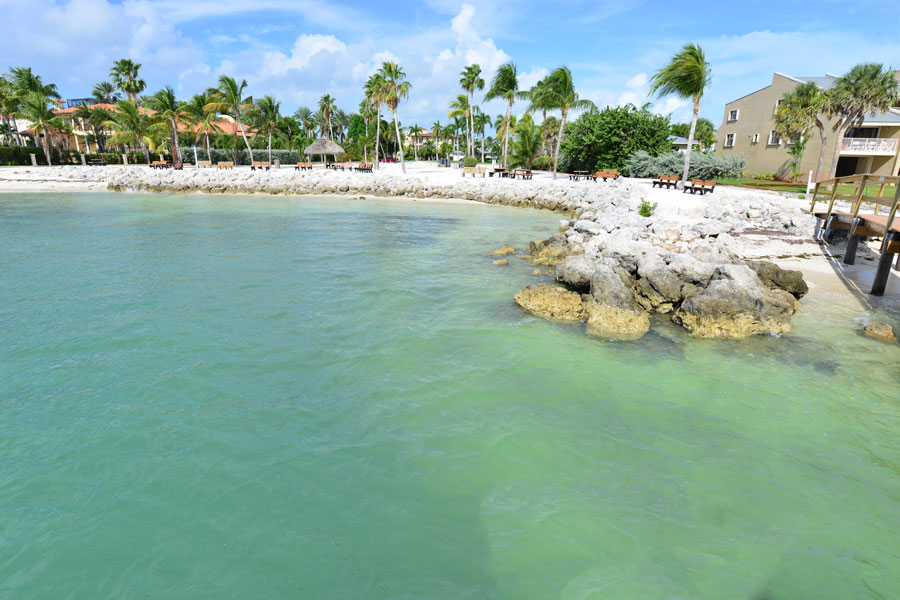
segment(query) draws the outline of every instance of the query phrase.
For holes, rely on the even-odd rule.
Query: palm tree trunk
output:
[[[149,150],[144,143],[143,140],[140,140],[140,147],[141,149],[148,166],[151,164],[150,153],[149,155]]]
[[[418,147],[417,143],[418,139],[418,135],[417,133],[415,137],[414,135],[414,153],[415,161],[418,162],[418,156],[417,151]]]
[[[48,131],[46,127],[42,127],[43,135],[43,147],[48,166],[52,166],[49,135]]]
[[[375,153],[375,169],[379,169],[379,154],[380,132],[380,109],[378,109],[376,117],[377,121],[376,128]]]
[[[842,125],[837,129],[837,137],[829,177],[833,179],[836,175],[836,170],[840,155],[841,145],[850,123],[845,120],[839,123]]]
[[[820,147],[817,164],[816,175],[817,180],[822,172],[822,170],[824,165],[825,151],[827,140],[827,136],[824,125],[819,119],[816,119],[816,124],[820,137]]]
[[[402,173],[406,174],[404,155],[400,139],[400,135],[399,126],[397,115],[396,108],[392,108],[393,116],[394,120],[396,137],[401,161],[401,165]]]
[[[695,133],[699,110],[699,98],[695,98],[693,109],[692,120],[691,126],[689,132],[687,148],[685,154],[685,159],[682,180],[682,188],[686,183],[689,175],[690,161],[692,151],[693,141]]]
[[[254,158],[253,155],[252,150],[250,146],[242,123],[240,117],[240,112],[237,115],[237,120],[239,127],[250,157],[250,162],[252,163]]]
[[[272,131],[270,131],[268,137],[268,161],[271,167],[272,159]]]
[[[364,145],[364,163],[368,163],[367,156],[368,134],[368,119],[365,119],[365,137],[363,147]]]
[[[481,162],[484,163],[485,149],[485,131],[482,124],[481,137]]]
[[[209,139],[209,134],[208,129],[205,133],[206,149],[208,157],[208,159],[211,163],[211,151]]]
[[[512,99],[508,103],[508,107],[504,122],[504,142],[503,165],[504,169],[508,163],[508,153],[509,131],[509,122],[511,115],[511,110],[513,103]]]
[[[567,115],[567,110],[562,108],[561,113],[561,121],[554,155],[553,174],[553,179],[555,180],[557,175],[558,163],[558,159],[560,148],[561,140],[566,119]]]

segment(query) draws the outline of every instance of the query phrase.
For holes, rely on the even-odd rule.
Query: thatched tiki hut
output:
[[[308,146],[304,151],[307,156],[314,155],[323,155],[323,162],[325,162],[325,155],[331,154],[332,155],[343,154],[344,150],[341,146],[330,140],[324,138],[320,138]]]

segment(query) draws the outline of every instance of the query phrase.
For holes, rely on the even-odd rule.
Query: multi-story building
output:
[[[830,74],[820,77],[795,77],[775,72],[771,85],[726,104],[723,122],[717,133],[717,146],[723,154],[737,153],[746,156],[745,173],[750,174],[761,173],[790,174],[793,158],[788,151],[799,139],[784,139],[775,132],[775,117],[778,106],[784,97],[800,84],[813,82],[824,90],[830,89],[838,77]],[[883,175],[896,175],[900,166],[900,108],[893,108],[885,112],[868,114],[860,127],[849,129],[843,139],[838,140],[832,127],[837,119],[829,119],[824,114],[820,117],[825,125],[826,142],[823,172],[815,175],[819,178],[828,177],[837,145],[840,144],[836,175],[840,176],[861,173],[871,173]],[[805,173],[816,170],[821,144],[818,130],[814,128],[808,132],[809,136],[798,171]],[[900,78],[900,72],[894,76]]]

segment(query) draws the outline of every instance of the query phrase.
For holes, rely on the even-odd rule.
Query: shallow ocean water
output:
[[[486,251],[508,242],[518,246],[556,231],[558,215],[503,207],[304,197],[89,194],[4,194],[0,207],[0,598],[749,598],[896,598],[900,589],[900,350],[862,338],[826,294],[805,302],[790,336],[733,342],[695,340],[662,321],[639,343],[607,343],[582,335],[581,327],[532,319],[510,302],[525,283],[546,281],[527,260],[510,257],[510,267],[495,267]]]

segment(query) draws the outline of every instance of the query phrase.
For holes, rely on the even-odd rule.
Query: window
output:
[[[769,138],[768,145],[777,146],[781,144],[781,140],[780,137],[774,129],[770,133]]]
[[[725,147],[733,147],[734,145],[735,134],[733,133],[727,133],[725,139]]]
[[[751,139],[751,143],[755,144],[759,142],[759,133],[753,133]]]
[[[734,109],[729,111],[728,121],[737,121],[738,119],[739,111],[738,109]]]
[[[782,98],[783,99],[778,99],[775,104],[774,111],[776,114],[779,107],[782,103],[784,99]]]

